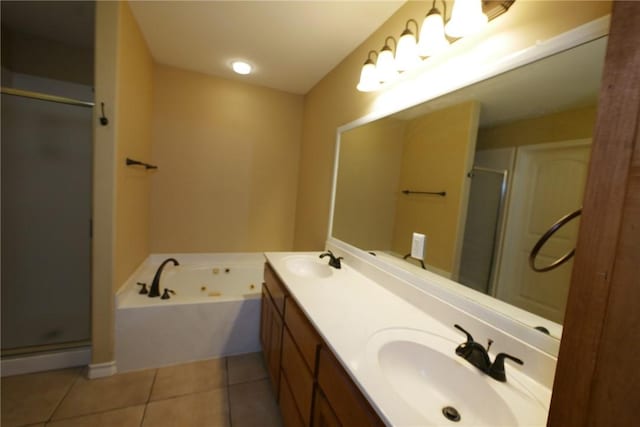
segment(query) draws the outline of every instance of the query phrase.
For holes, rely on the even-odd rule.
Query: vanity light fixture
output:
[[[400,74],[413,68],[429,57],[437,55],[448,47],[451,42],[479,31],[491,20],[506,12],[516,0],[454,0],[450,20],[446,22],[447,13],[445,0],[441,0],[443,4],[443,14],[436,6],[436,0],[434,0],[431,8],[425,17],[421,29],[414,19],[408,20],[398,42],[391,36],[386,37],[383,48],[377,55],[375,66],[371,54],[376,52],[370,51],[361,71],[360,80],[357,86],[358,90],[364,92],[374,91],[398,78]],[[393,40],[395,49],[395,55],[389,44],[389,40]],[[416,26],[415,34],[410,27],[411,22]]]
[[[385,43],[377,58],[376,69],[377,76],[380,83],[388,83],[395,80],[398,75],[394,57],[394,53],[389,45],[389,40],[393,41],[394,47],[397,47],[397,43],[394,37],[389,36],[385,39]]]
[[[459,38],[477,33],[485,27],[488,22],[488,16],[483,12],[481,0],[455,0],[451,14],[451,18],[445,27],[446,34],[455,38]]]
[[[413,19],[409,19],[406,24],[405,29],[402,33],[398,41],[395,58],[396,66],[397,71],[401,73],[411,69],[420,64],[420,59],[418,55],[416,35],[409,29],[409,24],[413,23],[415,26],[417,35],[419,28],[418,23]]]
[[[231,64],[234,72],[238,73],[236,74],[246,75],[250,74],[252,70],[252,66],[248,63],[243,61],[235,61]]]
[[[417,47],[419,56],[424,58],[436,55],[446,49],[450,43],[445,35],[444,24],[444,18],[440,11],[436,6],[436,0],[434,0],[432,8],[427,14],[424,19],[420,33],[419,40]],[[443,0],[444,15],[446,15],[446,4]]]
[[[357,86],[357,89],[362,92],[368,92],[377,90],[380,86],[380,81],[379,81],[374,60],[372,58],[372,54],[376,56],[376,60],[378,55],[376,51],[373,50],[369,52],[367,59],[364,64],[362,68],[361,73],[360,80]]]

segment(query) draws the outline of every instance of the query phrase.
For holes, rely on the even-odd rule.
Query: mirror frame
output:
[[[558,355],[560,339],[541,333],[512,315],[516,313],[523,316],[535,316],[526,311],[476,291],[469,292],[465,289],[461,290],[459,283],[427,271],[420,276],[395,264],[370,255],[366,251],[332,236],[340,152],[341,133],[429,101],[484,80],[488,79],[608,35],[611,15],[606,15],[543,42],[539,42],[505,57],[494,60],[478,70],[450,80],[448,84],[428,90],[422,99],[412,101],[394,108],[382,108],[337,128],[331,198],[326,246],[330,249],[346,252],[363,261],[371,264],[400,278],[424,291],[437,297],[475,316],[521,340],[555,357]],[[434,72],[437,68],[425,72]]]

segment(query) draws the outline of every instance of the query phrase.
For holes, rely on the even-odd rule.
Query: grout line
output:
[[[144,405],[146,406],[145,402],[140,402],[140,403],[121,406],[92,411],[86,413],[76,414],[69,416],[64,417],[54,420],[52,418],[55,413],[58,409],[62,402],[68,395],[75,384],[81,380],[82,374],[79,374],[77,378],[74,381],[73,385],[69,389],[65,396],[56,408],[53,413],[47,421],[47,423],[73,419],[95,415],[113,411],[125,409],[139,406]],[[92,380],[87,381],[98,381],[102,379],[100,378]],[[155,382],[155,375],[157,375],[157,368],[154,377]],[[114,377],[121,374],[117,374],[113,376]],[[105,377],[105,379],[111,377]]]
[[[229,358],[225,356],[225,360],[226,382],[227,404],[228,413],[229,427],[233,427],[232,417],[231,400],[230,388],[229,379],[229,371],[228,367],[229,363]]]
[[[147,405],[151,400],[151,398],[154,386],[158,375],[159,369],[155,369],[154,375],[148,397],[146,403]]]
[[[82,371],[85,369],[81,367],[77,369],[76,377],[71,383],[71,384],[66,391],[63,396],[58,403],[45,422],[45,424],[51,422],[54,415],[60,407],[65,399],[66,399],[75,385],[80,379],[82,375]]]
[[[149,403],[150,403],[152,394],[155,384],[158,375],[159,369],[155,369],[154,378],[153,378],[148,398],[144,406],[143,413],[142,417],[140,421],[140,427],[143,425]]]
[[[239,381],[235,383],[231,384],[228,385],[230,386],[242,385],[245,384],[258,382],[269,379],[268,378],[268,374],[264,374],[266,375],[263,377],[250,379]]]

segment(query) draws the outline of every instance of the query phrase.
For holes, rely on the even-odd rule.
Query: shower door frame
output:
[[[90,332],[88,338],[84,340],[79,340],[19,347],[8,349],[0,349],[0,353],[2,357],[11,356],[27,356],[45,352],[53,351],[72,350],[84,347],[90,348],[92,344],[92,334]],[[89,108],[94,108],[96,103],[89,101],[84,101],[76,99],[27,90],[2,86],[0,92],[2,95],[19,97],[74,106]],[[91,312],[92,300],[91,296],[92,292],[92,285],[91,281],[92,273],[92,254],[93,236],[92,230],[90,230],[89,238],[90,242],[89,247],[89,257],[90,261],[89,266],[89,307],[90,313],[89,318],[91,332],[91,326],[92,319]],[[0,210],[0,222],[2,218],[2,213]],[[93,191],[93,185],[91,185],[91,194]],[[93,194],[90,197],[93,204]],[[90,225],[93,221],[90,217]],[[91,142],[93,146],[93,135]],[[0,278],[1,276],[1,266],[0,268]],[[91,159],[93,162],[93,153]]]

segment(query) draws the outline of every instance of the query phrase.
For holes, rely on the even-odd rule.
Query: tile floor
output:
[[[251,354],[196,362],[156,369],[119,374],[106,378],[87,380],[83,368],[76,368],[2,378],[1,387],[1,426],[6,427],[31,426],[72,427],[127,427],[132,426],[155,427],[173,426],[188,427],[220,426],[243,427],[274,427],[282,425],[276,401],[269,382],[261,353]]]

